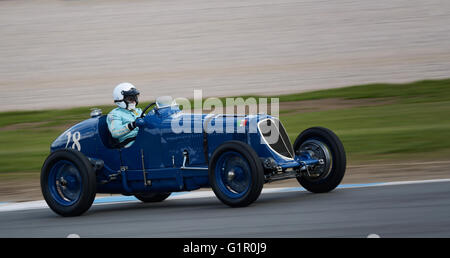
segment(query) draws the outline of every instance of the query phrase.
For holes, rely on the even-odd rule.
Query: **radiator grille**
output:
[[[263,120],[258,123],[258,128],[261,134],[265,141],[270,147],[274,151],[283,156],[287,158],[294,158],[294,151],[291,143],[285,129],[282,124],[278,119],[272,118]]]

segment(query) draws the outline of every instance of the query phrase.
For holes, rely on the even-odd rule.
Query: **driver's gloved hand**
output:
[[[127,126],[130,131],[134,130],[137,127],[142,127],[146,124],[145,123],[144,119],[140,118],[137,118],[134,122],[130,122]]]
[[[135,122],[131,122],[127,124],[127,126],[130,131],[134,130],[137,126],[136,127],[136,122],[134,121]]]
[[[145,126],[145,122],[143,118],[137,118],[134,123],[136,123],[134,124],[138,127],[143,127]]]

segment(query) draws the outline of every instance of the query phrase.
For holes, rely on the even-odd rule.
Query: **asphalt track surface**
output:
[[[102,205],[94,205],[83,217],[63,218],[56,215],[49,208],[4,212],[0,212],[0,237],[66,237],[72,233],[82,237],[223,237],[227,238],[246,237],[268,238],[287,237],[352,237],[363,238],[374,234],[380,237],[450,237],[450,181],[442,182],[422,183],[341,189],[325,194],[312,194],[305,191],[292,192],[265,193],[252,205],[245,208],[230,208],[222,204],[215,197],[175,200],[171,199],[155,204],[144,204],[136,202]]]
[[[155,1],[139,0],[133,1],[115,0],[73,1],[52,0],[16,1],[0,1],[0,87],[1,93],[0,110],[56,108],[112,104],[112,87],[123,81],[131,81],[141,90],[141,99],[148,100],[163,95],[193,98],[193,89],[203,89],[203,96],[237,96],[245,94],[261,94],[268,95],[338,87],[376,82],[399,82],[448,77],[450,69],[450,0],[339,0],[189,0]]]

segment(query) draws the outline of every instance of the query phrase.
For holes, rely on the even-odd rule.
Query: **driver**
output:
[[[118,107],[112,110],[107,116],[107,120],[108,128],[114,138],[118,139],[121,143],[125,141],[131,141],[124,146],[127,148],[132,145],[139,129],[138,126],[142,126],[144,123],[143,119],[139,118],[142,113],[142,109],[137,108],[139,92],[133,84],[125,82],[117,85],[114,90],[113,93],[114,102]]]

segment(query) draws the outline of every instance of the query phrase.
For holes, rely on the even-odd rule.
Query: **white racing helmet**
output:
[[[129,110],[133,109],[137,106],[138,102],[139,91],[137,90],[135,86],[130,83],[126,82],[122,83],[121,83],[116,86],[113,92],[113,98],[116,105],[122,108],[129,109]],[[135,101],[135,104],[131,103]]]

